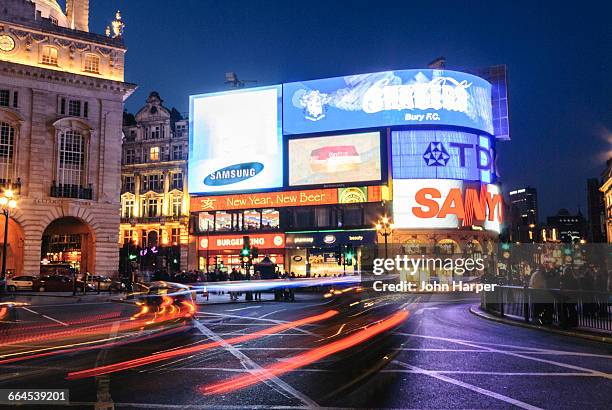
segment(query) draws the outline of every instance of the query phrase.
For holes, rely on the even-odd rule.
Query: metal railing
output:
[[[65,198],[86,199],[91,200],[93,197],[93,189],[90,183],[87,188],[79,185],[74,185],[62,184],[56,185],[55,183],[51,186],[50,193],[51,197]]]
[[[557,326],[564,328],[580,327],[608,332],[612,332],[612,293],[577,290],[547,289],[539,289],[517,286],[500,286],[495,287],[494,291],[481,293],[481,309],[497,316],[521,320],[535,324]]]

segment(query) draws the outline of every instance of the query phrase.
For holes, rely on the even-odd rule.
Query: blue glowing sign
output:
[[[272,86],[225,92],[199,95],[190,97],[190,121],[188,179],[189,193],[202,194],[268,189],[281,187],[283,183],[283,168],[282,119],[282,86]]]
[[[456,131],[422,130],[411,130],[409,131],[393,131],[391,138],[392,160],[392,173],[394,179],[451,179],[492,183],[495,179],[495,152],[491,137],[486,135],[480,135]]]
[[[283,133],[288,134],[302,134],[351,129],[420,124],[448,125],[473,128],[493,135],[491,96],[491,84],[482,78],[470,74],[446,70],[425,69],[390,71],[283,84]]]

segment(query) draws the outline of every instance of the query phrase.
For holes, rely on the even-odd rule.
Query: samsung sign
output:
[[[257,190],[282,187],[283,181],[282,117],[282,87],[273,86],[193,96],[190,99],[190,131],[188,172],[189,192],[193,194],[205,194]]]
[[[411,130],[409,131],[392,131],[391,138],[392,173],[394,179],[436,178],[443,179],[452,179],[490,183],[496,181],[494,138],[484,134],[476,134],[458,131],[434,130]]]
[[[493,135],[491,96],[491,84],[477,76],[454,71],[424,69],[426,70],[402,70],[375,73],[283,84],[283,130],[285,134],[301,134],[339,130],[390,126],[424,124],[446,125],[473,128]]]

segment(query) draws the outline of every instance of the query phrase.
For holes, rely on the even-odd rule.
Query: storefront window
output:
[[[218,231],[231,231],[232,229],[232,214],[227,212],[223,212],[221,211],[216,213],[215,224],[215,230]]]
[[[279,227],[280,216],[279,211],[272,209],[263,209],[262,212],[262,222],[261,229],[275,229]]]
[[[248,210],[244,211],[243,218],[244,223],[243,224],[243,230],[256,230],[260,229],[261,215],[259,211],[255,210]]]
[[[213,231],[214,229],[214,214],[211,214],[207,212],[201,212],[199,215],[199,231],[202,232]]]

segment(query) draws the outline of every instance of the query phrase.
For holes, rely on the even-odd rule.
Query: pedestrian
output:
[[[529,282],[530,292],[531,296],[530,301],[533,307],[533,312],[534,318],[539,324],[543,325],[548,324],[548,317],[552,318],[552,313],[550,309],[549,295],[546,289],[547,285],[546,279],[549,268],[548,266],[539,266],[534,271]]]
[[[262,280],[261,279],[261,273],[258,269],[254,274],[253,276],[253,280],[256,281]],[[254,293],[254,297],[257,302],[257,300],[261,301],[261,293],[259,290],[259,288],[257,288],[257,289]],[[259,284],[255,285],[258,286],[259,286]]]
[[[566,266],[563,270],[563,273],[560,278],[560,294],[561,298],[560,302],[560,323],[562,327],[574,327],[578,325],[577,304],[577,297],[578,281],[575,275],[574,269],[570,266]]]

